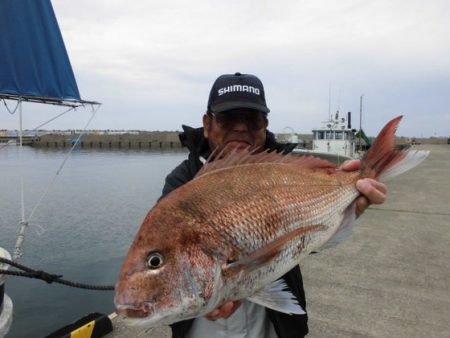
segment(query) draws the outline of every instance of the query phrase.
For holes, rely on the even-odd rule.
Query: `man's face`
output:
[[[249,109],[236,109],[220,113],[211,113],[203,115],[204,136],[208,139],[211,150],[217,149],[219,152],[227,145],[237,148],[246,148],[255,149],[264,145],[266,138],[266,129],[268,125],[267,117],[263,113]]]

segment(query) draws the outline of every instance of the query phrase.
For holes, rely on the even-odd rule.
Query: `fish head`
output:
[[[220,266],[215,259],[206,253],[202,248],[203,241],[187,227],[180,227],[172,227],[173,230],[164,232],[164,235],[156,234],[146,236],[140,231],[132,245],[124,262],[115,289],[115,303],[117,314],[127,317],[128,324],[149,327],[158,325],[167,324],[201,315],[207,312],[208,304],[212,296],[213,289],[220,275]]]

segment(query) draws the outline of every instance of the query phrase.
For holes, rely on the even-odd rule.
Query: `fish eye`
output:
[[[148,254],[147,263],[147,264],[150,269],[158,269],[163,266],[164,262],[164,258],[162,254],[158,252],[152,252]]]

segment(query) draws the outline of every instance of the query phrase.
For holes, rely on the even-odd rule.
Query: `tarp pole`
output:
[[[23,151],[23,127],[22,106],[22,102],[23,101],[19,100],[19,148],[20,146],[19,153],[19,160],[21,168],[21,216],[20,229],[18,237],[16,242],[15,249],[13,255],[13,260],[16,261],[21,257],[22,253],[22,249],[21,249],[23,241],[24,241],[26,228],[28,227],[28,223],[25,218],[25,209],[24,186],[24,169],[22,153]]]

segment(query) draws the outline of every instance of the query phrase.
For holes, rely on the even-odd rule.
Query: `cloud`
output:
[[[450,5],[445,1],[375,1],[348,0],[338,1],[194,1],[86,1],[57,0],[53,3],[83,98],[101,101],[103,105],[94,123],[97,128],[113,128],[178,130],[182,124],[199,125],[212,82],[220,74],[238,71],[257,74],[265,84],[271,115],[271,129],[281,132],[287,125],[304,134],[327,117],[329,108],[329,89],[331,84],[331,110],[351,111],[359,117],[359,96],[364,93],[365,128],[371,134],[395,114],[405,112],[404,134],[445,135],[449,132],[440,122],[434,125],[409,121],[423,121],[423,116],[428,116],[427,121],[441,121],[448,118],[450,107],[445,90],[450,85],[450,45],[447,36],[449,30]]]

